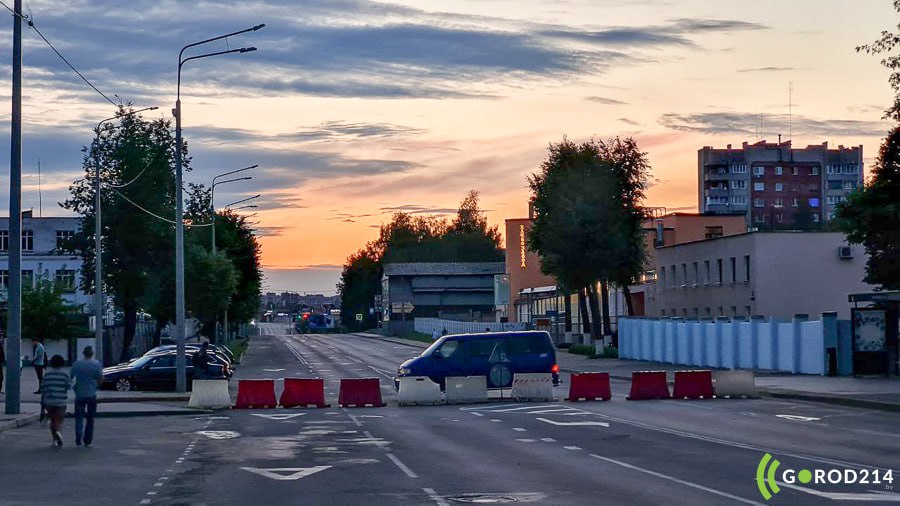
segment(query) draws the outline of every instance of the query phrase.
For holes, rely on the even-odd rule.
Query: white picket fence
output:
[[[754,317],[748,321],[723,318],[715,320],[696,320],[641,318],[619,318],[619,356],[623,358],[707,367],[763,369],[809,374],[826,374],[825,332],[836,332],[836,320],[833,316],[814,321],[799,317],[788,322]]]
[[[449,320],[434,318],[415,318],[414,323],[414,331],[431,335],[435,329],[439,335],[446,333],[451,334],[476,333],[488,331],[492,332],[505,331],[513,331],[526,330],[526,325],[522,323],[496,322],[468,322]]]

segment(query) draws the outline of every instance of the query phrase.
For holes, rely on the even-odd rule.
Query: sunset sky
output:
[[[895,30],[898,19],[889,0],[719,0],[468,0],[371,2],[360,0],[167,1],[163,0],[31,0],[24,2],[38,29],[109,98],[160,108],[145,118],[172,117],[178,50],[185,44],[265,22],[266,29],[205,47],[209,51],[256,45],[258,52],[194,61],[184,67],[182,91],[184,135],[194,160],[185,182],[209,183],[215,174],[259,163],[251,181],[218,187],[215,202],[221,206],[261,192],[257,217],[267,277],[264,289],[333,293],[344,259],[377,235],[377,227],[397,211],[451,214],[469,189],[477,189],[492,224],[527,214],[526,176],[544,160],[548,143],[570,138],[633,136],[650,155],[654,180],[646,205],[696,211],[697,148],[788,136],[789,84],[793,83],[793,144],[863,145],[868,168],[889,125],[879,118],[892,99],[885,71],[874,56],[855,53],[855,46],[874,40],[882,30]],[[24,28],[23,208],[39,212],[37,167],[40,160],[43,216],[67,214],[55,203],[64,199],[73,180],[83,176],[80,147],[89,144],[97,122],[114,114],[114,107],[80,80],[30,28]],[[2,11],[0,151],[9,153],[11,17]],[[0,177],[0,207],[8,213],[8,156],[4,155]]]

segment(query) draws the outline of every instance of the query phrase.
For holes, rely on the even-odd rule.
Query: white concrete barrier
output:
[[[192,408],[211,409],[216,409],[227,408],[231,406],[231,401],[228,389],[228,380],[198,380],[196,379],[192,381],[192,391],[188,406]]]
[[[552,375],[548,373],[515,373],[512,384],[512,395],[516,400],[553,401]]]
[[[445,399],[447,403],[452,404],[462,403],[485,402],[488,400],[487,389],[487,378],[484,376],[468,376],[464,377],[447,377],[445,380]]]
[[[753,371],[747,370],[717,370],[715,373],[715,381],[714,392],[717,397],[758,397],[755,382],[755,377]]]
[[[399,405],[403,406],[414,405],[421,405],[425,404],[430,405],[440,404],[442,402],[441,395],[440,386],[428,377],[410,377],[399,377],[399,390],[398,395]]]

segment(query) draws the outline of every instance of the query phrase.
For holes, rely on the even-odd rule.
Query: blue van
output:
[[[517,373],[552,373],[554,384],[558,384],[559,378],[555,350],[548,331],[519,331],[450,335],[444,336],[437,340],[417,357],[406,361],[400,365],[394,387],[399,388],[399,377],[412,376],[426,376],[440,385],[443,391],[445,385],[445,378],[449,376],[486,376],[488,388],[505,388],[511,385],[513,375]]]

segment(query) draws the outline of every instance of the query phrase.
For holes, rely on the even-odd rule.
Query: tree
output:
[[[22,335],[29,338],[66,339],[76,335],[77,330],[71,323],[72,317],[78,313],[80,307],[68,303],[63,296],[64,290],[46,278],[37,278],[34,287],[25,284],[22,294]]]
[[[607,142],[592,140],[578,145],[566,139],[549,147],[548,157],[537,172],[528,177],[533,196],[535,220],[528,234],[529,248],[541,255],[541,272],[555,277],[560,287],[569,292],[585,292],[593,318],[592,337],[600,337],[599,324],[602,318],[605,334],[610,332],[607,288],[609,281],[617,284],[627,293],[628,286],[635,282],[643,267],[645,255],[641,225],[644,215],[641,205],[649,173],[647,155],[639,150],[634,139],[615,139]],[[604,299],[602,317],[600,311],[598,299]]]
[[[480,208],[479,193],[475,190],[471,190],[461,202],[455,219],[450,223],[441,239],[442,246],[441,250],[444,254],[454,257],[454,261],[468,262],[487,261],[503,261],[504,257],[500,232],[498,226],[489,226],[484,211]]]
[[[192,316],[196,317],[207,327],[214,324],[218,315],[224,312],[229,306],[237,284],[237,271],[229,258],[223,253],[214,254],[195,243],[187,244],[185,255],[186,259],[185,276],[190,282],[186,283],[186,305],[190,308]]]
[[[375,297],[381,290],[382,267],[378,252],[371,242],[365,247],[348,257],[342,271],[341,279],[337,286],[341,299],[341,316],[342,324],[352,330],[361,330],[374,327],[376,323],[373,316],[369,315],[368,309],[372,306]],[[363,314],[363,322],[356,321],[356,314]]]
[[[868,255],[864,281],[886,290],[900,290],[900,201],[897,196],[900,195],[900,125],[892,130],[882,144],[879,156],[871,173],[871,179],[864,187],[850,194],[847,201],[838,205],[833,226],[845,233],[849,242],[855,244],[863,244]]]
[[[884,118],[900,122],[900,55],[886,56],[881,60],[881,64],[892,71],[889,79],[889,83],[895,93],[894,101],[891,107],[885,111]],[[900,33],[891,33],[887,31],[882,31],[880,38],[873,43],[856,47],[856,52],[864,52],[868,54],[879,54],[892,52],[900,43]],[[896,11],[900,12],[900,0],[894,0],[893,5]],[[898,24],[898,30],[900,30],[900,24]]]
[[[90,146],[83,148],[85,177],[70,185],[71,196],[60,206],[81,215],[83,223],[75,241],[82,256],[83,290],[93,292],[94,270],[94,180],[95,160],[99,161],[101,182],[103,255],[103,282],[124,314],[123,360],[128,358],[128,351],[133,340],[140,301],[147,295],[148,279],[152,276],[174,276],[174,225],[166,220],[175,206],[174,156],[176,147],[170,123],[162,119],[148,122],[122,106],[118,112],[118,123],[105,123],[97,132]],[[182,150],[186,170],[191,170],[186,144]],[[162,287],[168,286],[164,280],[159,280],[160,296],[164,298]]]
[[[236,280],[234,291],[227,309],[230,321],[246,323],[253,319],[259,309],[262,281],[261,256],[261,247],[245,217],[241,216],[229,210],[216,214],[216,243],[218,251],[224,252],[235,268]]]

